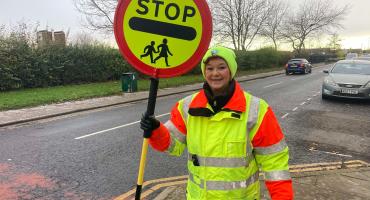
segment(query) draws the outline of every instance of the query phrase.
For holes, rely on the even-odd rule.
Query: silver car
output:
[[[331,70],[324,70],[323,72],[329,75],[325,77],[322,87],[322,98],[325,99],[329,97],[340,97],[358,99],[370,99],[370,61],[356,60],[343,60],[336,63]]]

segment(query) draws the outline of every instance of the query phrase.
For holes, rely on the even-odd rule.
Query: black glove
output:
[[[145,131],[146,134],[150,133],[147,138],[149,138],[151,136],[151,132],[156,129],[160,126],[160,122],[152,115],[150,116],[146,114],[143,114],[143,115],[140,122],[140,128]]]

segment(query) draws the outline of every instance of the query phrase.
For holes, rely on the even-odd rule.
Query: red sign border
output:
[[[115,37],[121,53],[128,62],[130,64],[136,69],[142,73],[157,78],[168,78],[178,76],[183,74],[189,71],[196,66],[203,56],[207,50],[211,40],[212,36],[212,18],[207,2],[204,0],[193,0],[197,6],[201,16],[202,20],[202,36],[199,44],[197,49],[194,53],[189,59],[179,66],[168,69],[164,69],[162,68],[158,69],[144,63],[135,56],[130,50],[124,37],[123,22],[123,18],[125,14],[127,8],[131,1],[132,0],[120,0],[117,7],[115,14],[114,25],[114,31]]]

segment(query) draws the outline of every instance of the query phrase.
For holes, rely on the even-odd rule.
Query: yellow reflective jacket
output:
[[[200,199],[220,200],[231,199],[260,199],[260,193],[259,172],[263,172],[266,184],[273,199],[293,199],[291,178],[288,169],[288,148],[278,123],[271,109],[266,102],[243,91],[237,82],[234,94],[220,112],[214,113],[206,98],[204,90],[180,100],[172,110],[170,120],[160,126],[160,128],[154,131],[150,140],[151,146],[160,151],[165,151],[172,155],[180,156],[186,147],[188,148],[188,164],[189,176],[187,190],[187,200]]]

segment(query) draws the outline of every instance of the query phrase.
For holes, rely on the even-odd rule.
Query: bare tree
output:
[[[98,41],[90,34],[85,32],[82,32],[75,34],[73,37],[72,43],[75,45],[79,46],[83,46],[92,45],[98,44]]]
[[[236,50],[247,50],[251,45],[256,36],[259,34],[262,27],[268,16],[271,9],[271,5],[270,1],[264,0],[210,0],[210,4],[213,16],[214,22],[214,33],[216,37],[223,41],[231,42]]]
[[[86,27],[92,30],[96,30],[101,31],[107,33],[112,33],[113,31],[114,17],[115,10],[118,3],[118,0],[74,0],[75,6],[78,10],[80,12],[85,15],[85,19],[87,23],[88,24],[85,24]]]
[[[341,49],[341,45],[340,43],[342,40],[337,33],[333,33],[329,35],[331,36],[329,39],[329,43],[328,45],[330,49],[334,50],[334,52],[337,50]]]
[[[279,0],[278,0],[270,2],[272,3],[270,12],[265,24],[262,29],[261,31],[261,35],[267,37],[272,40],[275,50],[277,50],[277,42],[282,39],[284,38],[282,31],[283,20],[287,13],[287,10],[289,10],[289,4],[285,1]]]
[[[298,9],[288,12],[293,13],[287,19],[284,24],[284,36],[291,44],[293,48],[297,54],[301,54],[305,47],[305,41],[310,37],[321,32],[326,32],[333,28],[342,28],[341,21],[345,16],[350,8],[348,4],[342,7],[336,7],[332,0],[306,0],[301,4],[300,4]]]
[[[0,24],[0,37],[4,35],[5,29],[5,25],[4,24]]]

